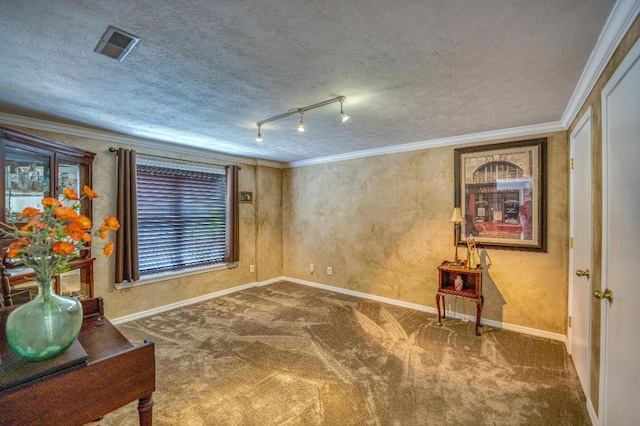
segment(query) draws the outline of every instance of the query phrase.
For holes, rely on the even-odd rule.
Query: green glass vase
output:
[[[31,361],[41,361],[53,358],[61,354],[71,345],[78,335],[82,326],[83,314],[81,303],[76,299],[55,294],[51,279],[37,279],[38,287],[38,295],[32,300],[12,310],[6,321],[6,333],[8,342],[13,351],[21,357]]]

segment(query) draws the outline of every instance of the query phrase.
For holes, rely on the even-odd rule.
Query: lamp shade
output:
[[[453,211],[452,218],[451,216],[450,222],[458,223],[462,223],[465,222],[465,221],[462,215],[461,208],[459,207],[455,207]]]

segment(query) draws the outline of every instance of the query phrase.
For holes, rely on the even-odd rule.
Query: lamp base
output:
[[[451,266],[464,266],[464,263],[458,257],[458,247],[460,236],[460,222],[456,222],[454,225],[455,237],[454,246],[455,244],[455,254],[454,261],[449,264]]]

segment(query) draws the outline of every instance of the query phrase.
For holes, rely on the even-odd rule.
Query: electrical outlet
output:
[[[332,267],[328,266],[330,267],[327,267],[327,275],[332,275]]]
[[[312,275],[314,272],[314,265],[315,264],[311,263],[309,265],[309,271]]]
[[[250,271],[250,273],[254,273],[255,271],[255,267],[254,265],[250,265],[249,269]]]

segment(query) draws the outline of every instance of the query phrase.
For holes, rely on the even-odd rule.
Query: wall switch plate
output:
[[[309,271],[312,275],[314,271],[314,265],[315,264],[311,263],[309,265]]]
[[[250,271],[250,273],[254,273],[255,271],[255,267],[254,265],[250,265],[249,269]]]
[[[328,266],[330,267],[327,267],[327,275],[332,275],[332,267]]]

